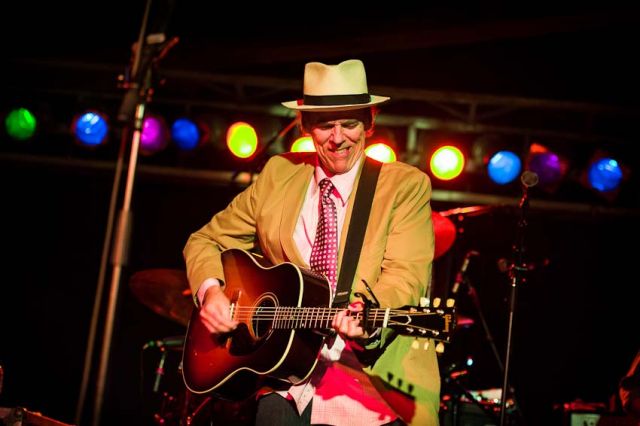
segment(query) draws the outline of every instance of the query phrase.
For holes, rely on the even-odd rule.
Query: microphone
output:
[[[525,188],[529,188],[534,186],[539,182],[539,178],[538,174],[532,171],[528,170],[527,170],[522,173],[522,174],[520,178],[521,182]]]
[[[175,0],[147,0],[139,36],[137,41],[133,43],[131,63],[127,68],[124,75],[118,77],[122,87],[127,89],[117,114],[117,119],[124,123],[130,122],[134,117],[136,108],[142,95],[148,73],[157,67],[157,64],[178,41],[177,36],[167,40],[166,32],[173,11]]]
[[[479,251],[471,250],[466,253],[466,254],[463,260],[460,270],[457,272],[455,281],[452,287],[452,294],[456,295],[459,290],[460,285],[464,282],[467,268],[468,268],[471,257],[479,255]]]
[[[525,170],[521,175],[520,179],[522,186],[523,194],[521,199],[519,203],[519,206],[521,209],[528,200],[528,189],[538,184],[539,180],[538,174],[534,172],[529,170]]]
[[[182,348],[184,344],[184,336],[173,336],[171,337],[167,337],[160,340],[152,340],[145,343],[142,348],[144,350],[154,347],[155,348],[159,348],[164,350],[166,348],[178,348],[176,347]]]

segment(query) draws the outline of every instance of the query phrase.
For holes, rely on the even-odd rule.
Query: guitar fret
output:
[[[280,309],[280,311],[278,321],[278,328],[283,328],[283,325],[284,317],[286,314],[285,309]]]
[[[274,313],[274,318],[272,323],[272,327],[274,328],[278,328],[278,324],[280,319],[280,312],[279,314],[280,308],[278,307],[276,307]]]

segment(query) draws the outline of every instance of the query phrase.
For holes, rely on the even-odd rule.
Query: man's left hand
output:
[[[355,302],[350,304],[348,308],[337,313],[334,317],[332,323],[332,328],[344,339],[351,339],[360,338],[364,339],[368,337],[367,333],[363,329],[360,325],[360,320],[353,314],[364,311],[362,302]]]

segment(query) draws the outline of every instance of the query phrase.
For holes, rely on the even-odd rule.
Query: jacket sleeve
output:
[[[375,293],[380,302],[382,307],[398,308],[407,305],[417,305],[421,297],[425,295],[431,276],[431,268],[434,255],[434,233],[430,207],[431,186],[428,176],[421,172],[416,172],[399,184],[399,189],[394,199],[387,231],[387,240],[383,255],[379,277],[375,285]]]
[[[220,256],[223,251],[229,248],[238,248],[246,250],[252,250],[256,244],[256,217],[259,206],[260,194],[269,173],[271,160],[269,161],[256,180],[242,192],[236,196],[226,208],[213,216],[209,222],[197,231],[190,235],[183,250],[183,255],[185,260],[188,278],[193,295],[197,294],[198,289],[206,278],[216,278],[222,282],[224,276]]]

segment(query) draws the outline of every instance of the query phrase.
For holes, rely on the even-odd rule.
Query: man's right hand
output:
[[[220,286],[216,285],[207,289],[203,298],[202,305],[199,312],[200,318],[205,326],[211,333],[218,334],[227,333],[233,330],[237,327],[238,323],[230,318],[230,301],[224,293]]]

